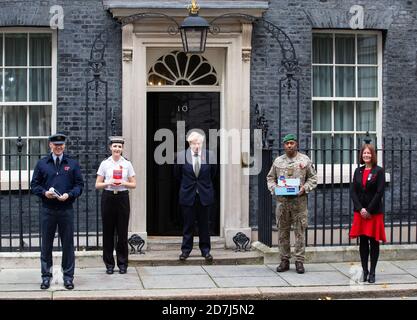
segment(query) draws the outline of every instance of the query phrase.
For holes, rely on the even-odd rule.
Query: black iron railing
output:
[[[355,142],[352,137],[345,142],[341,139],[331,138],[326,140],[322,139],[306,140],[301,143],[300,150],[311,158],[318,175],[318,187],[308,195],[309,223],[306,233],[306,245],[315,246],[352,245],[358,242],[349,238],[349,231],[351,227],[353,215],[353,207],[350,195],[350,189],[354,171],[359,165],[357,161],[362,143],[361,139]],[[385,168],[386,184],[384,196],[384,215],[387,239],[387,244],[417,244],[417,145],[412,139],[396,138],[384,138],[381,143],[377,142],[378,164]],[[258,239],[269,246],[272,233],[277,231],[275,217],[275,200],[272,200],[272,209],[265,205],[258,208]],[[260,179],[258,189],[259,204],[272,198],[269,193],[265,191],[266,180]],[[283,149],[274,150],[274,157],[283,153]],[[268,167],[261,172],[268,171]]]
[[[30,182],[36,162],[46,154],[34,153],[27,153],[25,144],[19,147],[19,140],[17,140],[17,153],[0,154],[1,171],[0,190],[0,251],[39,251],[41,240],[40,225],[41,203],[39,198],[31,193]],[[103,149],[98,142],[92,145],[97,150],[84,153],[71,152],[80,150],[81,141],[73,139],[72,144],[67,146],[68,154],[80,163],[85,183],[83,194],[78,198],[74,204],[75,215],[74,220],[75,233],[74,242],[76,250],[89,250],[101,248],[101,236],[102,228],[101,224],[100,192],[95,189],[96,172],[101,161],[110,155],[97,151]],[[60,242],[57,237],[54,244],[55,249],[60,249]]]

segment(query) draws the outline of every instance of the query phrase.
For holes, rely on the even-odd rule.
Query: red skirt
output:
[[[376,214],[371,214],[371,219],[363,219],[359,212],[354,212],[353,220],[350,232],[350,238],[355,238],[359,236],[363,235],[374,238],[375,240],[380,241],[386,242],[386,238],[384,220],[384,216],[382,213]]]

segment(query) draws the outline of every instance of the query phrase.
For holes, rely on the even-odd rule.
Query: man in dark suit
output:
[[[177,161],[174,169],[175,177],[180,181],[179,202],[182,208],[184,225],[183,228],[183,239],[181,249],[182,252],[179,259],[184,262],[188,257],[193,248],[193,236],[195,219],[198,221],[199,239],[199,247],[202,255],[208,262],[212,262],[213,258],[210,252],[211,247],[210,243],[209,224],[210,209],[214,201],[215,192],[213,187],[217,169],[216,164],[216,160],[213,152],[202,148],[204,140],[204,136],[193,130],[189,135],[187,139],[189,143],[190,147],[177,155]]]

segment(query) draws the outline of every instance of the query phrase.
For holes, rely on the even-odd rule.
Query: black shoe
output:
[[[75,289],[74,288],[73,280],[64,280],[64,287],[69,290]]]
[[[210,253],[206,253],[208,254],[203,255],[207,263],[208,262],[210,263],[213,262],[213,257]]]
[[[365,270],[363,272],[363,277],[362,282],[367,282],[368,280],[369,271]]]
[[[181,261],[185,261],[189,256],[189,254],[183,253],[181,253],[179,257],[180,262]]]
[[[119,274],[126,274],[127,272],[127,268],[119,268]]]
[[[289,261],[287,260],[282,260],[280,264],[276,269],[277,272],[284,272],[289,270],[290,266]]]
[[[48,279],[43,279],[41,284],[40,287],[40,288],[44,290],[49,288],[50,286],[50,278],[46,278]]]
[[[110,275],[114,273],[114,268],[109,267],[109,268],[106,269],[106,273]]]
[[[301,274],[305,273],[305,269],[303,265],[303,262],[299,261],[296,261],[295,264],[296,268],[296,272],[299,274]]]
[[[369,273],[369,275],[368,282],[371,283],[375,283],[375,274],[373,273]]]

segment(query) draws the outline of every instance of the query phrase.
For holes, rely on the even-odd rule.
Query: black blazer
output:
[[[351,187],[351,197],[353,201],[354,207],[354,211],[360,212],[361,208],[365,208],[370,214],[383,213],[382,199],[384,194],[385,184],[385,174],[384,169],[378,166],[374,166],[371,170],[364,189],[362,183],[362,179],[365,166],[361,166],[355,170]]]
[[[214,153],[211,151],[203,149],[201,155],[201,166],[198,178],[195,174],[192,165],[192,159],[191,150],[189,147],[187,150],[177,154],[177,160],[174,169],[175,178],[180,182],[179,199],[179,204],[185,206],[191,206],[194,204],[198,188],[201,204],[204,206],[213,205],[215,197],[214,182],[216,175],[217,167]]]

